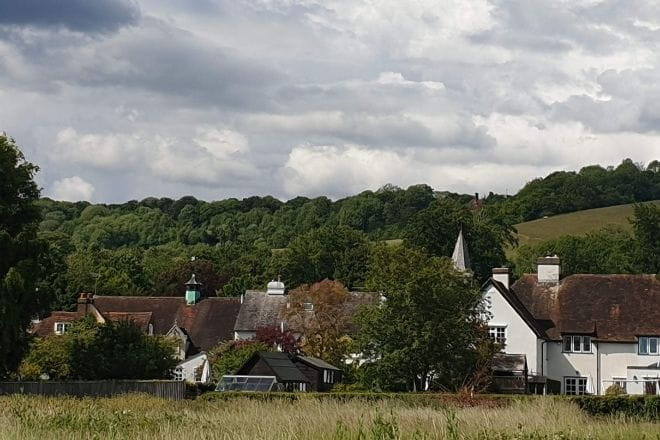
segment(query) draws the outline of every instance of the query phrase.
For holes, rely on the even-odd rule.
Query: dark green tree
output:
[[[454,270],[449,259],[428,256],[422,250],[408,248],[404,246],[393,247],[379,246],[374,249],[369,268],[367,288],[383,293],[384,299],[380,304],[363,309],[357,316],[359,350],[369,359],[374,361],[367,367],[370,384],[373,388],[415,390],[422,390],[425,383],[431,383],[431,388],[455,390],[469,382],[491,360],[492,344],[488,338],[486,327],[482,319],[485,313],[481,299],[481,292],[472,278]]]
[[[39,210],[35,203],[39,196],[39,190],[33,179],[38,167],[26,161],[23,155],[11,138],[0,134],[0,378],[5,377],[18,366],[27,343],[27,329],[31,318],[40,308],[40,297],[35,285],[40,273],[39,258],[45,248],[37,239],[37,229],[40,218]]]

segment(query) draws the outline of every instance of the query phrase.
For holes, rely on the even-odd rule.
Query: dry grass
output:
[[[172,439],[192,438],[245,440],[260,439],[444,439],[561,439],[565,438],[596,439],[660,439],[660,425],[649,423],[640,423],[623,419],[592,419],[564,400],[545,398],[514,402],[507,408],[457,408],[439,409],[414,407],[393,401],[371,403],[354,401],[345,403],[304,400],[292,403],[280,401],[262,402],[238,399],[224,402],[183,401],[173,402],[150,397],[133,395],[104,399],[51,398],[18,396],[0,398],[0,439],[149,439],[153,438]]]

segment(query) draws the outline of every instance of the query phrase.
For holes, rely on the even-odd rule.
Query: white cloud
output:
[[[57,200],[72,201],[91,201],[95,190],[94,186],[79,176],[73,176],[54,181],[52,187],[52,197]]]

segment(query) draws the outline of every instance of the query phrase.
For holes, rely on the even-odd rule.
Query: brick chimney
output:
[[[504,287],[508,290],[510,286],[511,269],[507,267],[492,268],[492,279],[504,285]]]
[[[560,279],[561,265],[560,259],[556,254],[551,256],[541,257],[537,259],[537,279],[539,283],[547,283],[558,284]]]
[[[81,293],[77,301],[77,312],[80,314],[85,315],[88,313],[90,304],[93,304],[93,293]]]

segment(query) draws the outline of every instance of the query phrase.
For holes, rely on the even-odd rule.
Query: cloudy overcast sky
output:
[[[613,165],[628,157],[643,164],[660,157],[660,8],[657,1],[625,0],[369,0],[0,0],[0,130],[14,137],[29,159],[42,167],[38,179],[45,195],[59,199],[113,202],[155,196],[178,197],[189,194],[206,199],[270,194],[285,199],[298,195],[339,197],[391,183],[404,187],[424,182],[441,191],[514,193],[528,180],[558,169],[577,169],[588,164]]]

